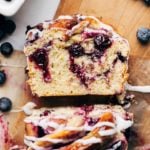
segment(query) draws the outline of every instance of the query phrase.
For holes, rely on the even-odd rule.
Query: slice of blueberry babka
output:
[[[72,95],[84,95],[88,94],[97,95],[110,95],[119,94],[124,91],[124,85],[126,81],[128,76],[127,71],[128,67],[127,60],[128,62],[129,49],[130,49],[127,41],[115,32],[110,26],[106,25],[93,16],[73,15],[75,16],[62,16],[58,17],[58,19],[50,21],[46,21],[33,27],[28,28],[26,42],[24,50],[25,54],[27,57],[28,72],[29,78],[28,82],[31,88],[33,94],[37,94],[39,96],[49,96]]]
[[[130,113],[124,111],[121,106],[99,105],[90,105],[92,106],[72,107],[66,107],[48,108],[34,109],[31,115],[25,118],[26,133],[24,137],[24,143],[28,146],[28,150],[88,150],[95,150],[99,149],[116,150],[120,149],[123,150],[127,150],[128,143],[124,134],[128,128],[132,127],[133,121],[133,115]]]

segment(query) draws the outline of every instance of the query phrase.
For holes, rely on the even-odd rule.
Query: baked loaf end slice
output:
[[[97,150],[101,149],[110,150],[116,150],[120,149],[123,150],[127,150],[128,146],[128,143],[124,135],[125,131],[132,126],[133,122],[133,115],[130,113],[124,111],[121,106],[99,105],[90,105],[92,106],[72,107],[45,108],[38,109],[34,109],[31,115],[25,118],[26,133],[24,137],[24,143],[28,146],[28,150],[55,150],[53,149],[62,150]]]
[[[33,94],[40,96],[83,95],[89,94],[98,95],[110,95],[119,94],[124,91],[124,85],[127,79],[128,75],[127,73],[128,65],[129,46],[127,41],[119,35],[109,26],[99,21],[96,17],[90,16],[75,15],[73,16],[62,16],[58,17],[58,19],[50,21],[46,21],[34,27],[32,27],[27,31],[27,35],[26,42],[24,49],[25,55],[27,56],[28,74],[29,77],[28,82],[31,88]]]

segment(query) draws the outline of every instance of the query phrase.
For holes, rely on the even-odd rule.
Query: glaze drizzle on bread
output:
[[[73,107],[69,107],[47,108],[35,109],[31,115],[25,118],[26,133],[24,141],[27,146],[29,146],[30,150],[35,150],[33,149],[40,150],[50,149],[69,150],[77,150],[81,149],[83,150],[87,149],[96,144],[98,144],[100,148],[111,145],[116,141],[121,142],[121,146],[125,146],[121,150],[126,150],[128,144],[127,143],[126,139],[123,134],[126,130],[132,126],[133,122],[133,118],[132,114],[124,111],[121,106],[99,105],[93,105],[91,106]],[[107,146],[105,145],[107,142]]]

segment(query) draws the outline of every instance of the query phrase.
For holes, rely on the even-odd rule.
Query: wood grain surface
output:
[[[59,7],[55,17],[62,15],[66,15],[75,14],[79,13],[87,15],[93,15],[98,17],[104,22],[113,26],[118,33],[127,38],[131,46],[131,50],[129,64],[129,74],[130,72],[129,82],[135,85],[150,85],[150,44],[144,46],[139,43],[136,38],[136,32],[138,28],[142,26],[146,27],[150,27],[150,7],[145,6],[142,0],[111,0],[107,1],[103,0],[62,0]],[[82,102],[87,103],[91,101],[94,103],[102,103],[101,97],[90,97],[88,96],[72,98],[72,97],[47,98],[47,101],[42,101],[32,96],[28,87],[25,82],[27,77],[25,73],[26,60],[23,52],[17,52],[16,50],[10,58],[6,58],[0,55],[0,70],[5,70],[7,77],[7,81],[5,85],[0,87],[0,97],[6,96],[12,99],[13,105],[13,109],[17,109],[23,106],[27,102],[33,100],[41,106],[76,105]],[[134,150],[134,149],[139,150],[149,150],[150,148],[150,94],[143,94],[134,92],[135,96],[135,101],[130,108],[129,111],[133,112],[135,117],[135,123],[133,128],[131,131],[131,135],[129,141],[129,149]],[[17,144],[23,144],[24,129],[24,125],[23,121],[24,117],[24,112],[14,113],[11,112],[4,115],[5,119],[8,121],[9,133],[13,142]],[[1,148],[0,146],[0,150],[6,150],[9,148]],[[95,99],[95,101],[92,100]]]

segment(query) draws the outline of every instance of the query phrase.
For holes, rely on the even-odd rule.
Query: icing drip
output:
[[[32,102],[28,102],[27,104],[22,107],[22,109],[27,115],[31,115],[33,110],[36,106],[36,104]]]
[[[100,138],[92,137],[88,139],[80,139],[76,141],[76,143],[80,143],[84,145],[91,144],[101,143],[102,142]]]
[[[33,142],[25,139],[24,138],[24,143],[30,147],[36,150],[50,150],[50,148],[46,148],[38,146],[33,143],[31,143]]]
[[[126,84],[126,90],[139,92],[146,93],[150,93],[150,86],[149,85],[147,86],[133,86],[129,84]]]
[[[29,103],[26,103],[23,107],[15,109],[13,109],[9,112],[17,113],[23,111],[25,111],[23,112],[27,115],[31,115],[33,111],[36,106],[36,104],[32,102],[27,102]]]
[[[124,120],[123,118],[116,114],[116,122],[117,130],[119,131],[123,131],[128,128],[132,126],[133,122],[132,120]]]
[[[31,43],[38,39],[38,38],[42,37],[42,33],[43,35],[42,31],[39,30],[35,28],[36,29],[29,30],[29,31],[26,36],[27,41],[31,42]]]
[[[115,134],[117,131],[115,128],[114,129],[102,130],[101,129],[98,133],[100,134],[98,135],[105,136],[109,136]]]
[[[8,149],[11,150],[26,150],[28,149],[24,146],[16,145],[13,146]]]

